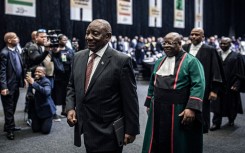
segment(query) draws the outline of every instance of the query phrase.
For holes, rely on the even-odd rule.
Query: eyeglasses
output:
[[[177,44],[179,43],[175,41],[169,42],[165,42],[165,41],[161,44],[164,46],[168,45],[172,46]]]
[[[37,33],[46,33],[46,29],[39,29],[38,28]]]

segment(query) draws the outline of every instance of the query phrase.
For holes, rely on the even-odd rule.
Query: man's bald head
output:
[[[18,42],[19,44],[19,39],[17,35],[15,34],[17,33],[11,32],[7,32],[4,36],[4,40],[7,46],[9,47],[13,47],[17,46]]]
[[[46,74],[46,68],[42,66],[39,66],[35,69],[39,71],[40,71],[45,74]]]
[[[204,30],[203,29],[198,27],[199,28],[193,28],[192,31],[194,31],[198,32],[202,35],[204,36]]]
[[[103,48],[106,44],[110,41],[112,33],[111,27],[108,21],[101,19],[96,19],[91,22],[87,28],[85,38],[86,41],[89,49],[94,52],[96,52]]]
[[[111,33],[112,33],[112,29],[110,23],[108,21],[101,19],[97,19],[93,20],[90,24],[99,24],[103,27],[106,32]]]
[[[226,43],[231,43],[233,41],[228,37],[222,37],[221,41],[228,42]]]
[[[228,51],[231,46],[231,42],[232,42],[230,38],[228,37],[223,37],[220,42],[220,48],[223,49],[221,50],[225,52]]]
[[[8,40],[13,38],[16,37],[16,33],[12,32],[7,32],[4,36],[4,42],[7,43],[8,43]]]
[[[193,45],[197,45],[201,43],[204,37],[204,30],[201,28],[193,28],[190,34],[190,39]]]
[[[163,47],[165,54],[169,57],[171,57],[177,55],[178,53],[181,49],[181,35],[179,35],[179,34],[175,32],[170,32],[172,33],[168,33],[164,38]]]
[[[167,34],[164,38],[169,38],[176,42],[181,43],[181,39],[182,37],[179,33],[173,32],[171,32]]]

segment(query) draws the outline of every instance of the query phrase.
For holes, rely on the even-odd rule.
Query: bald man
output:
[[[212,105],[213,109],[214,115],[212,120],[213,124],[210,129],[212,131],[216,131],[214,130],[220,129],[222,121],[222,117],[228,117],[228,125],[230,126],[234,126],[234,122],[238,113],[242,114],[243,112],[240,94],[239,91],[240,91],[241,83],[240,76],[244,76],[245,74],[244,70],[244,65],[242,57],[242,55],[235,52],[231,50],[231,39],[227,37],[225,37],[221,39],[220,46],[221,50],[219,54],[221,59],[222,59],[222,64],[224,71],[226,82],[226,89],[225,91],[221,93],[219,103],[217,103],[217,102]]]
[[[142,153],[164,153],[162,152],[171,153],[201,153],[203,144],[202,135],[202,102],[204,94],[205,84],[204,72],[201,64],[198,59],[182,50],[181,45],[181,36],[177,33],[172,32],[166,35],[163,42],[163,48],[166,55],[157,61],[156,61],[153,73],[151,77],[147,97],[144,105],[147,107],[148,117],[143,146]]]
[[[15,32],[9,32],[4,35],[4,40],[7,46],[3,48],[0,53],[0,78],[1,82],[0,86],[1,92],[1,98],[3,106],[5,118],[4,131],[7,132],[7,138],[10,140],[14,140],[14,131],[19,130],[20,130],[20,128],[15,126],[14,116],[18,99],[19,97],[19,87],[24,87],[24,71],[21,58],[19,52],[19,51],[16,46],[19,42],[19,39]]]
[[[208,133],[210,126],[210,101],[216,101],[218,92],[222,90],[222,84],[224,81],[224,76],[221,61],[215,48],[206,44],[202,42],[204,38],[204,30],[201,28],[195,28],[191,30],[190,36],[191,44],[186,44],[182,46],[185,51],[191,54],[197,58],[201,63],[203,66],[205,74],[206,85],[204,97],[203,102],[203,111],[202,109],[203,117],[203,133]]]
[[[137,134],[139,134],[139,115],[138,100],[136,90],[136,82],[130,57],[115,50],[108,46],[112,33],[110,24],[106,21],[101,19],[98,19],[91,22],[87,28],[85,38],[87,43],[88,49],[76,53],[73,60],[71,74],[67,90],[66,106],[67,114],[67,121],[70,126],[75,126],[75,146],[81,146],[81,134],[84,133],[84,141],[87,153],[121,153],[123,144],[126,145],[133,142]],[[121,129],[116,127],[116,125],[120,125]]]

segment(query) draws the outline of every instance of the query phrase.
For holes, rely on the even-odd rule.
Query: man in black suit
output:
[[[19,42],[19,39],[17,35],[13,32],[9,32],[4,35],[4,40],[6,44],[6,47],[1,50],[0,57],[0,66],[1,94],[1,98],[3,106],[5,118],[4,131],[7,132],[7,138],[10,140],[14,140],[14,131],[19,130],[21,129],[16,127],[15,126],[14,115],[16,108],[17,103],[19,96],[19,87],[23,87],[24,85],[24,72],[21,58],[18,50],[16,46]]]
[[[202,109],[203,117],[203,133],[208,133],[208,131],[210,127],[210,101],[213,101],[217,99],[217,94],[220,89],[221,91],[223,81],[224,81],[223,69],[222,68],[221,61],[215,48],[212,47],[203,43],[202,42],[204,38],[204,30],[200,28],[195,28],[191,30],[190,38],[192,43],[191,44],[187,44],[182,46],[184,50],[197,57],[203,66],[204,70],[206,83],[205,92],[203,100],[203,111]]]
[[[87,49],[76,53],[73,60],[70,79],[67,90],[66,106],[67,114],[67,121],[70,126],[75,126],[75,146],[81,146],[81,134],[84,133],[84,141],[87,153],[122,153],[122,146],[118,145],[115,133],[113,130],[113,122],[124,116],[124,126],[125,130],[124,139],[124,144],[132,143],[135,139],[135,137],[139,132],[139,115],[138,100],[136,90],[136,83],[131,61],[131,58],[109,47],[108,44],[111,38],[111,26],[106,20],[98,19],[90,23],[87,29],[85,38],[89,49]]]

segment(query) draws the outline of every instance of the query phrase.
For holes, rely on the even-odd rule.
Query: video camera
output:
[[[58,47],[59,45],[58,34],[62,31],[58,29],[54,29],[56,30],[48,30],[47,34],[48,36],[49,42],[50,40],[50,45],[47,47]]]

